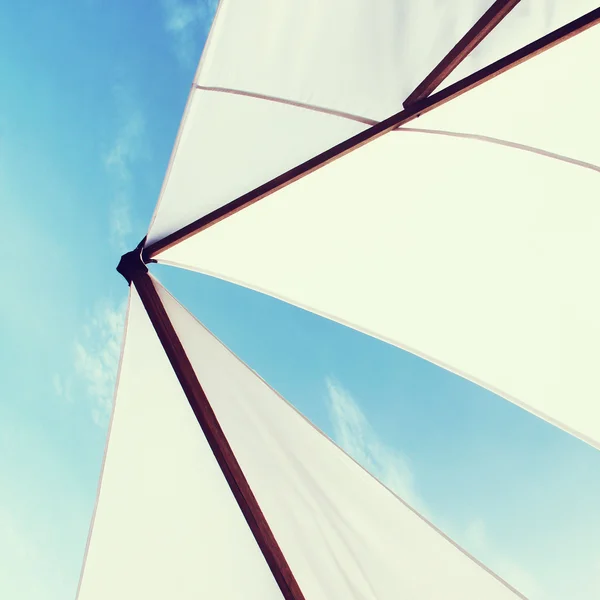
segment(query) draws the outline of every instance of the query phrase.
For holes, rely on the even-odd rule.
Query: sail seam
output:
[[[416,128],[400,126],[393,130],[393,132],[406,132],[425,133],[467,139],[500,145],[540,155],[588,169],[600,172],[600,165],[581,160],[557,153],[544,150],[540,148],[501,138],[465,132],[424,128]],[[298,102],[279,97],[236,89],[216,86],[205,86],[196,84],[195,88],[202,91],[221,93],[257,99],[295,107],[350,120],[371,126],[375,125],[378,121],[346,112],[326,108],[306,103]]]
[[[366,125],[373,126],[380,121],[337,110],[323,107],[270,95],[231,88],[227,88],[218,86],[207,86],[196,84],[196,89],[203,91],[222,93],[252,98],[291,106],[305,109],[362,123]]]
[[[587,169],[600,172],[600,165],[592,163],[549,151],[536,147],[504,139],[478,134],[445,130],[402,127],[393,131],[402,132],[411,132],[432,134],[484,142],[495,144],[539,155],[571,164]]]

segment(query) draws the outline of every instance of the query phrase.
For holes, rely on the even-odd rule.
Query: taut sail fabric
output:
[[[195,269],[269,294],[398,345],[482,385],[600,448],[600,380],[597,376],[600,360],[600,280],[596,275],[600,247],[600,173],[570,163],[500,145],[417,132],[392,132],[159,255],[159,261]]]
[[[148,234],[148,244],[158,240],[363,129],[362,119],[379,121],[399,111],[408,95],[490,6],[493,0],[402,0],[328,0],[324,2],[300,0],[221,0],[192,88],[154,218]],[[547,0],[523,0],[459,68],[455,77],[467,75],[594,8],[594,0],[559,1]],[[435,127],[457,129],[459,122],[436,122]],[[479,104],[476,111],[487,121],[491,113]],[[523,95],[511,85],[512,98]],[[546,123],[546,112],[538,121]],[[591,96],[587,105],[594,106]]]
[[[96,509],[77,600],[168,600],[226,599],[231,600],[282,600],[282,595],[234,499],[154,331],[136,290],[132,286],[125,339],[111,428]]]
[[[600,352],[599,283],[593,275],[599,250],[600,122],[594,115],[600,102],[600,80],[590,72],[590,58],[600,55],[600,27],[595,27],[421,117],[409,125],[427,132],[396,131],[309,176],[222,223],[158,255],[159,261],[205,272],[259,290],[394,343],[477,382],[591,444],[600,447],[600,383],[595,374]],[[307,4],[293,0],[273,5],[265,0],[250,6],[241,0],[223,0],[195,81],[211,99],[192,96],[192,105],[198,101],[198,119],[185,122],[148,241],[154,240],[248,191],[308,155],[365,126],[352,118],[380,119],[398,110],[409,93],[490,4],[467,0],[440,8],[436,2],[335,2]],[[573,2],[523,1],[459,69],[458,78],[594,8],[592,0]],[[257,117],[243,122],[252,101]],[[205,135],[206,123],[219,123]],[[235,116],[236,128],[225,126]]]
[[[218,419],[266,518],[307,600],[355,599],[394,600],[401,598],[445,598],[449,600],[513,600],[521,596],[459,549],[359,466],[316,429],[216,339],[156,282],[159,295]],[[223,557],[216,556],[196,565],[195,574],[201,579],[207,569],[221,570]],[[196,512],[178,511],[176,521],[184,523],[196,519]],[[206,532],[195,541],[201,546],[212,544],[213,533]],[[245,598],[261,600],[263,596],[245,587]],[[206,478],[202,493],[210,495],[213,481]],[[178,435],[168,441],[174,448],[179,445]],[[229,598],[233,596],[212,594],[212,598]],[[198,426],[197,437],[203,437]]]
[[[148,243],[156,240],[219,207],[242,194],[364,129],[367,125],[336,116],[238,94],[196,89],[191,93],[177,144],[164,183],[153,224],[148,235]]]
[[[515,68],[422,116],[409,126],[487,136],[530,147],[583,163],[600,171],[600,118],[596,115],[600,104],[600,79],[597,75],[597,67],[590,63],[590,57],[600,57],[600,26],[595,26]],[[560,3],[566,7],[572,3]]]
[[[416,1],[380,0],[277,0],[222,0],[198,69],[153,222],[148,233],[148,244],[153,242],[347,138],[367,126],[360,119],[381,120],[400,110],[407,96],[489,7],[491,0]],[[536,20],[541,19],[547,10],[536,11]]]
[[[479,46],[474,49],[440,87],[444,87],[497,60],[535,40],[592,11],[600,6],[598,0],[573,0],[566,2],[559,0],[521,0],[503,20],[499,25],[486,36]]]

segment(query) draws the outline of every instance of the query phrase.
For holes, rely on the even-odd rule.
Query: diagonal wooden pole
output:
[[[496,0],[492,5],[454,47],[450,51],[421,83],[414,90],[403,103],[404,108],[430,95],[475,48],[512,10],[521,0]]]
[[[161,239],[146,246],[143,252],[144,262],[151,262],[156,255],[167,249],[245,208],[346,154],[453,99],[529,59],[578,34],[600,22],[600,7],[552,32],[434,94],[410,105],[405,109],[295,167]]]
[[[164,307],[146,267],[141,258],[142,242],[135,250],[123,255],[117,269],[129,283],[135,286],[165,352],[228,484],[265,559],[278,585],[285,600],[306,600],[278,544],[223,431]]]

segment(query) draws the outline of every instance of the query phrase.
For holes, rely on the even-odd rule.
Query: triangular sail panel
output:
[[[399,111],[408,95],[488,8],[491,0],[417,1],[378,0],[375,6],[371,0],[332,0],[308,3],[304,0],[269,1],[223,0],[220,4],[193,85],[156,212],[148,234],[148,243],[154,242],[367,127],[364,122],[377,122]]]
[[[507,600],[522,597],[460,549],[373,478],[312,425],[219,342],[156,282],[161,300],[276,539],[307,600],[427,598]],[[267,581],[269,574],[234,504],[209,452],[201,430],[187,406],[138,296],[133,290],[130,317],[108,453],[79,600],[113,597],[242,598],[249,600],[280,598]]]
[[[593,277],[597,244],[600,157],[595,142],[595,107],[600,101],[600,85],[585,66],[600,50],[600,28],[594,27],[409,123],[426,134],[401,129],[345,157],[217,225],[156,255],[159,261],[202,271],[270,294],[389,341],[475,381],[592,444],[600,447],[600,413],[595,400],[600,394],[595,368],[599,357],[598,285]],[[304,4],[289,0],[265,17],[268,2],[249,7],[237,0],[222,2],[196,78],[196,92],[215,95],[196,121],[184,122],[149,240],[155,240],[247,192],[321,146],[367,126],[360,119],[380,119],[399,109],[401,102],[489,5],[469,0],[439,9],[438,3],[384,3],[375,10],[360,0],[345,4],[323,3],[308,12]],[[552,6],[544,2],[521,2],[456,71],[466,74],[595,7],[588,0]],[[263,116],[233,129],[225,124],[233,113],[239,126],[245,114],[238,102],[252,103]],[[199,133],[198,123],[218,123],[213,132],[221,147]],[[269,132],[253,154],[251,149],[261,129]]]
[[[156,600],[196,600],[203,598],[242,600],[282,600],[282,596],[204,437],[135,289],[132,287],[120,372],[109,438],[97,504],[83,570],[78,600],[134,599]]]
[[[148,235],[148,242],[152,242],[221,206],[236,197],[366,128],[365,124],[333,115],[230,91],[195,88],[191,94],[176,149],[164,183],[155,219]]]
[[[595,26],[515,68],[424,115],[409,126],[492,138],[575,161],[600,172],[600,119],[596,116],[600,102],[600,78],[595,67],[590,64],[590,57],[600,56],[600,27]],[[565,199],[566,207],[571,199]]]
[[[392,132],[159,255],[159,261],[195,269],[262,291],[403,347],[486,387],[596,446],[600,446],[600,383],[596,372],[600,359],[600,280],[595,275],[600,248],[600,173],[566,162],[496,144],[417,132]]]
[[[496,28],[492,30],[447,79],[442,87],[454,82],[487,65],[497,60],[540,37],[545,35],[586,14],[600,6],[598,0],[571,0],[567,2],[548,0],[520,0]],[[585,60],[579,67],[585,67]],[[586,71],[589,66],[581,70]],[[561,68],[559,63],[556,68]]]

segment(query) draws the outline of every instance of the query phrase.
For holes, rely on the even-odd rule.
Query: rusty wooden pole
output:
[[[142,260],[141,254],[143,241],[135,250],[123,255],[117,269],[129,283],[134,285],[139,295],[166,354],[222,472],[261,551],[277,583],[285,600],[306,600],[279,546],[221,427],[159,296],[146,266]]]
[[[404,101],[403,106],[406,107],[430,95],[475,48],[504,18],[521,0],[496,0],[492,5],[463,37]]]

